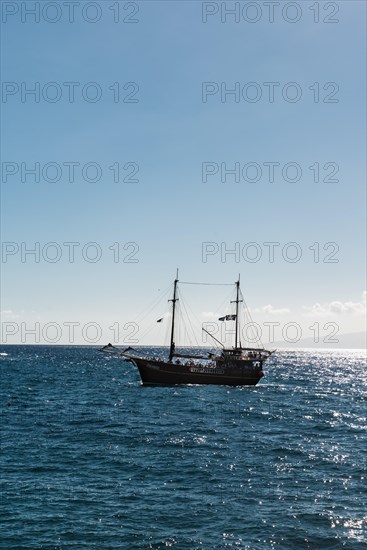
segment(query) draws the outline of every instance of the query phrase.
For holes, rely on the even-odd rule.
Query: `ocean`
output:
[[[367,445],[367,378],[364,352],[356,350],[293,350],[277,352],[264,366],[265,376],[256,387],[231,388],[222,386],[142,387],[137,369],[132,364],[106,356],[93,347],[33,346],[2,346],[0,360],[1,400],[1,547],[7,550],[156,549],[194,550],[249,549],[367,549],[367,500],[366,487]]]

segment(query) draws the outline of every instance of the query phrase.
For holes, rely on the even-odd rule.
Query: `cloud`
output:
[[[252,311],[255,313],[264,313],[268,315],[285,315],[289,313],[290,313],[290,309],[286,308],[275,308],[270,304],[266,305],[261,308],[257,308]]]
[[[324,304],[317,303],[312,306],[303,306],[303,309],[306,311],[305,316],[327,316],[349,314],[366,315],[366,307],[367,291],[363,291],[361,302],[354,302],[350,301],[342,302],[337,300]]]
[[[201,316],[205,318],[210,318],[212,319],[217,317],[221,315],[215,312],[201,312]]]
[[[2,310],[1,313],[1,317],[8,321],[11,320],[19,319],[24,312],[25,311],[21,311],[20,314],[15,312],[12,310]]]

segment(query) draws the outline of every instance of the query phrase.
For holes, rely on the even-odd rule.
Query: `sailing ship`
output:
[[[131,353],[132,348],[121,350],[110,343],[99,350],[104,352],[116,355],[132,363],[138,368],[143,385],[153,386],[186,384],[239,386],[256,385],[264,375],[263,364],[275,350],[271,351],[267,350],[262,347],[242,347],[240,339],[239,314],[239,305],[242,301],[240,287],[240,277],[236,283],[236,298],[231,303],[235,303],[235,313],[218,319],[224,321],[228,320],[235,321],[234,340],[234,347],[226,347],[205,328],[201,328],[222,347],[219,353],[180,353],[176,351],[175,340],[176,316],[176,305],[178,301],[177,288],[179,282],[177,273],[173,287],[172,309],[169,353],[166,359],[155,357],[145,357],[141,354],[137,355]]]

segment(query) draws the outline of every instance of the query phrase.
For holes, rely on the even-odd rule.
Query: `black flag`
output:
[[[233,320],[236,320],[236,315],[234,314],[229,314],[231,315],[227,315],[217,319],[220,321]]]

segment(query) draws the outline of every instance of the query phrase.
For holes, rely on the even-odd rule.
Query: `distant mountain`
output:
[[[339,343],[325,342],[320,337],[320,342],[316,343],[313,338],[302,339],[295,343],[291,343],[284,341],[279,341],[272,343],[264,343],[265,347],[269,349],[280,348],[298,348],[302,347],[309,348],[350,349],[367,349],[367,336],[365,332],[359,332],[357,333],[353,333],[337,335],[333,338],[339,341],[337,342]]]

